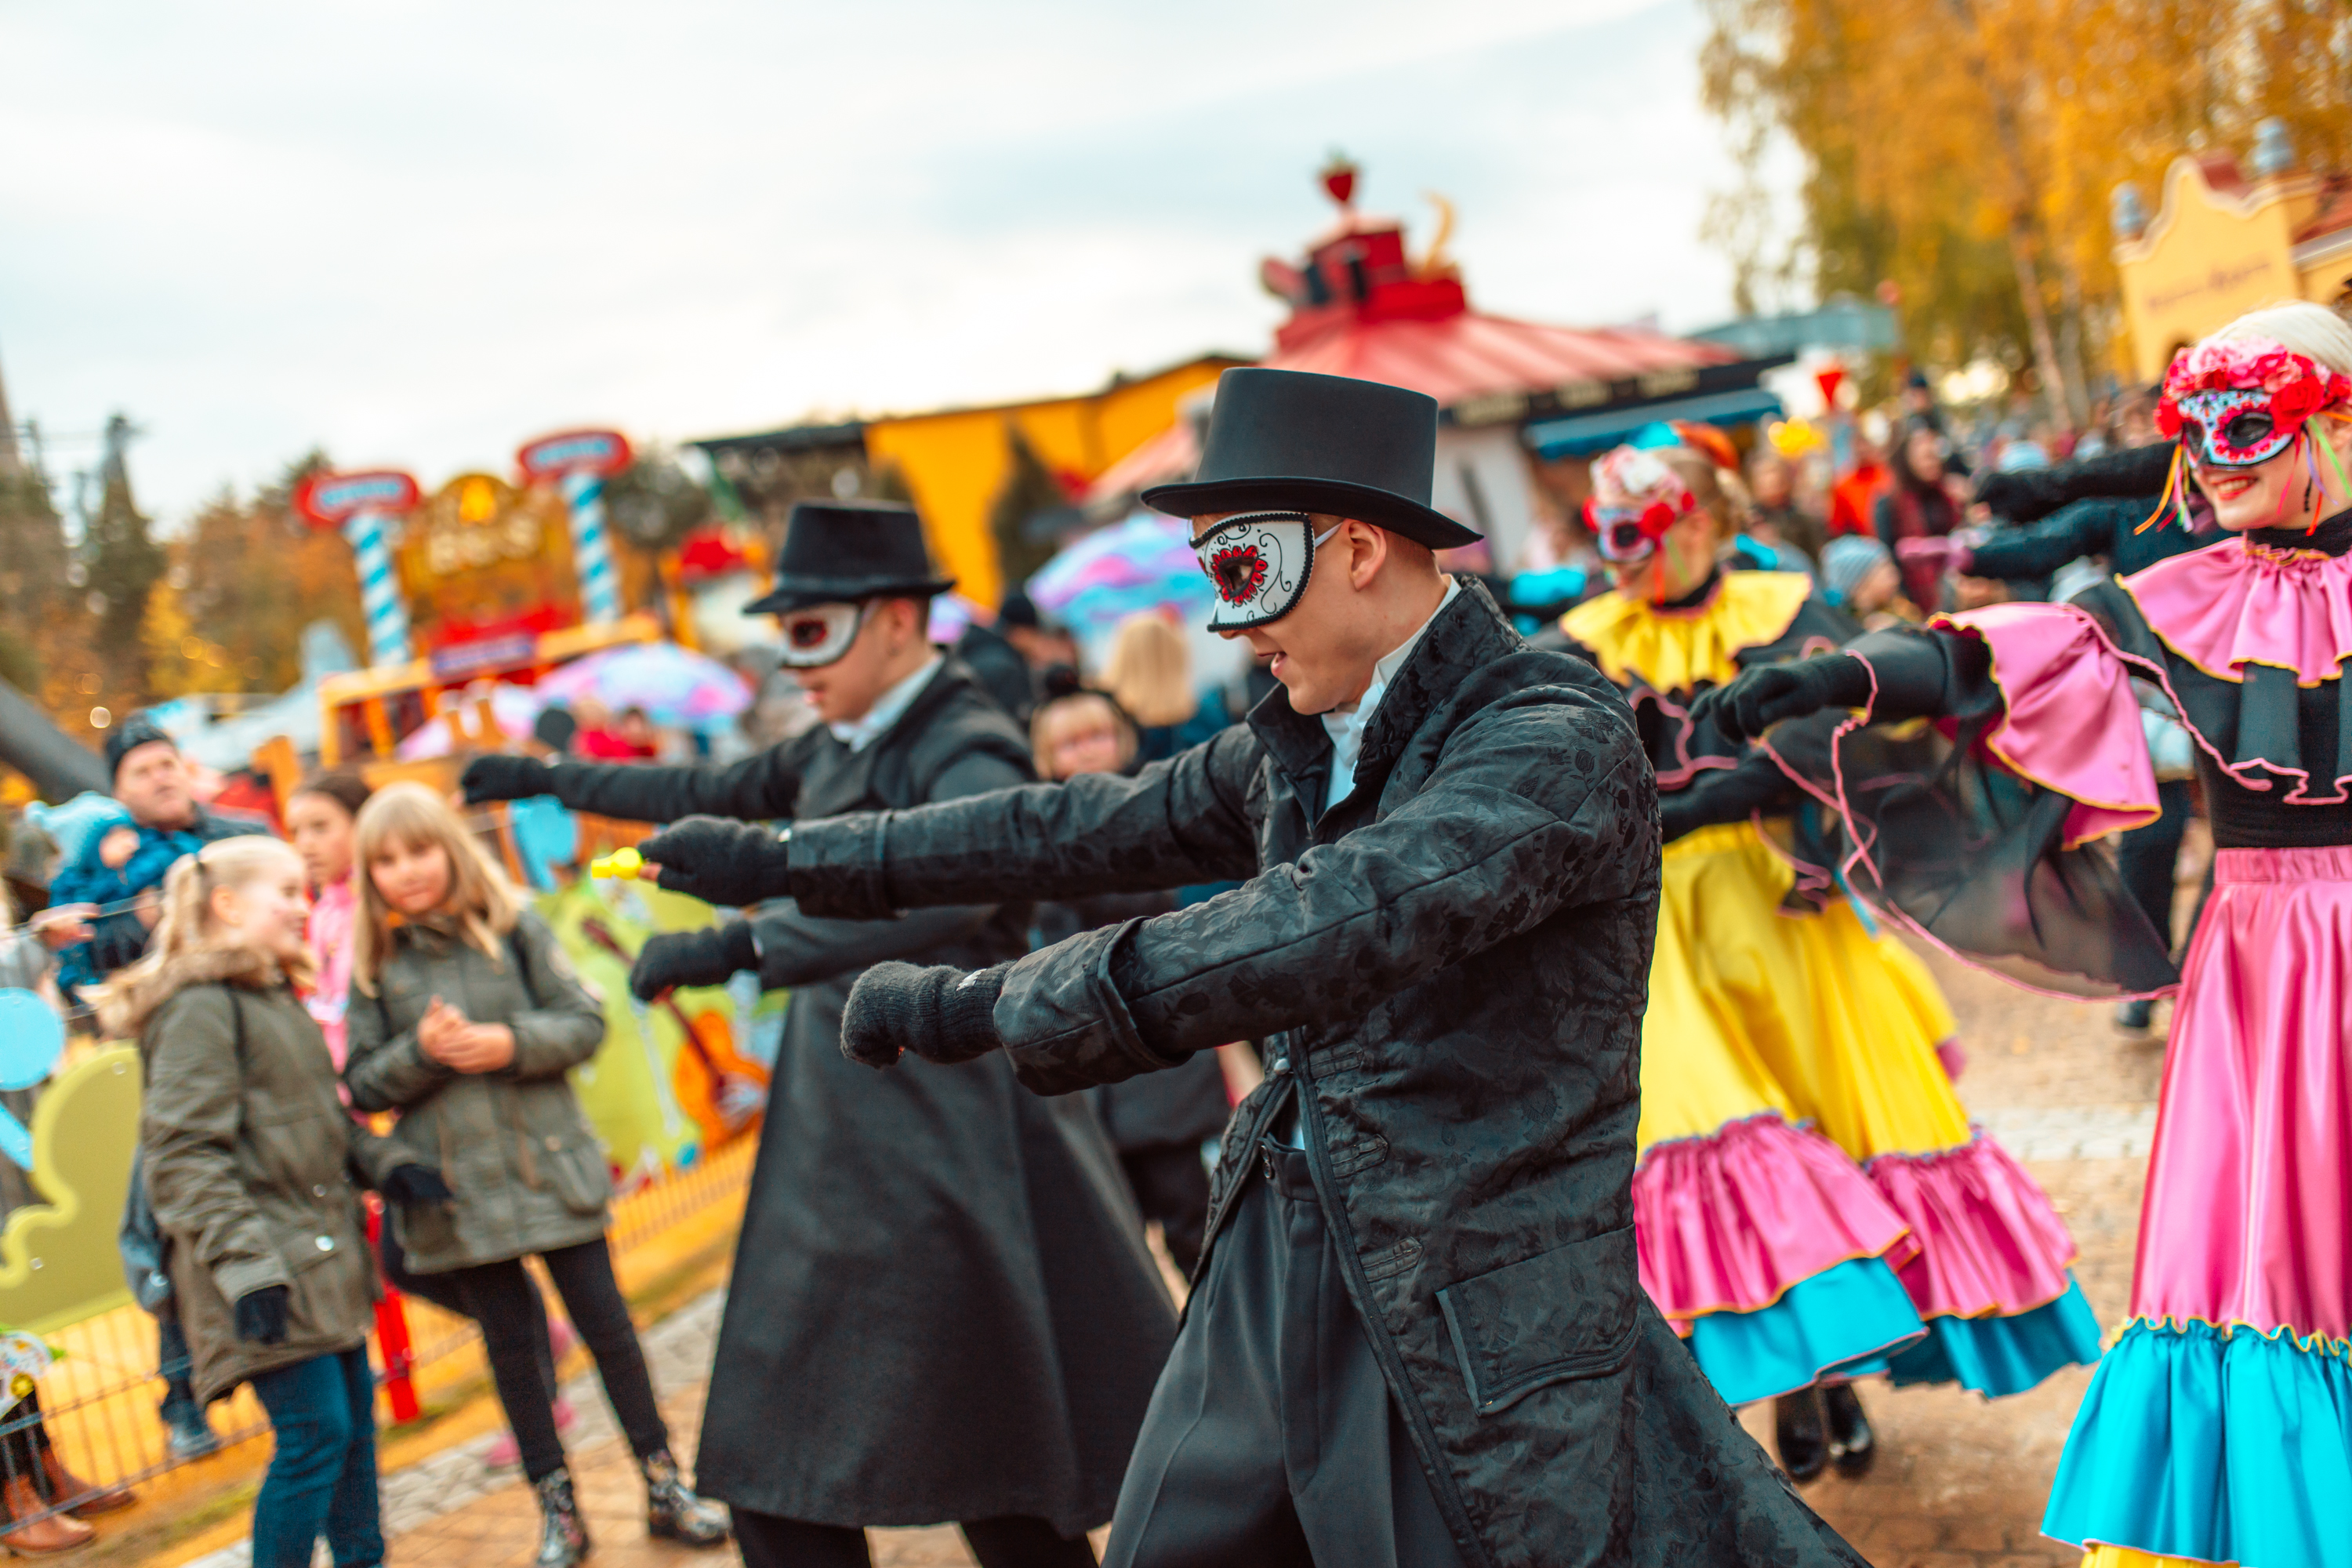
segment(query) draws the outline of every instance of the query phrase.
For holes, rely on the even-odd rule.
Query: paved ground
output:
[[[1970,1062],[1959,1086],[1974,1114],[2015,1151],[2064,1213],[2083,1251],[2077,1273],[2103,1322],[2114,1326],[2126,1306],[2143,1170],[2161,1064],[2161,1043],[2119,1041],[2108,1029],[2107,1010],[2034,997],[1939,960],[1936,964],[1959,1016]],[[1807,1498],[1879,1568],[2003,1568],[2074,1563],[2077,1555],[2039,1537],[2036,1527],[2057,1458],[2089,1374],[2075,1371],[2026,1395],[1993,1404],[1953,1390],[1864,1390],[1882,1440],[1878,1468],[1858,1483],[1828,1478],[1807,1488]],[[482,1473],[479,1439],[385,1478],[385,1501],[394,1563],[498,1567],[527,1562],[536,1526],[531,1499],[516,1479]],[[645,1538],[640,1485],[590,1375],[567,1389],[585,1422],[570,1444],[597,1541],[598,1568],[675,1568],[715,1559]],[[647,1333],[649,1360],[683,1456],[696,1431],[719,1299],[713,1291]],[[875,1561],[884,1568],[945,1568],[971,1562],[954,1531],[874,1531]],[[198,1560],[203,1568],[243,1568],[241,1546]],[[1769,1446],[1769,1411],[1759,1408],[1745,1419]]]

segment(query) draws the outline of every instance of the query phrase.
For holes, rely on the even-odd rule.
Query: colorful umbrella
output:
[[[1214,593],[1191,546],[1188,521],[1139,510],[1123,521],[1082,537],[1054,557],[1031,578],[1026,587],[1033,602],[1090,643],[1108,635],[1122,621],[1141,610],[1173,609],[1180,624],[1190,625],[1204,619]]]
[[[589,697],[615,713],[639,707],[656,725],[704,730],[724,727],[749,707],[753,694],[730,667],[669,642],[620,646],[584,657],[549,674],[538,683],[537,690],[546,700],[572,703]]]

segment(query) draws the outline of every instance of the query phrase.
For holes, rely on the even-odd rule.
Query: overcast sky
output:
[[[1334,146],[1360,162],[1360,205],[1409,218],[1416,249],[1430,230],[1429,190],[1457,204],[1454,246],[1476,307],[1562,322],[1607,323],[1654,312],[1672,329],[1727,314],[1729,268],[1696,237],[1707,195],[1733,182],[1719,129],[1696,104],[1697,0],[1193,1],[1182,6],[1057,0],[492,4],[408,0],[42,5],[0,0],[0,367],[16,418],[85,438],[119,407],[145,429],[131,465],[142,503],[169,524],[226,484],[248,489],[315,444],[345,466],[405,466],[430,487],[468,466],[505,470],[520,440],[565,425],[604,424],[668,440],[835,416],[1077,391],[1212,349],[1259,353],[1283,311],[1254,281],[1261,255],[1295,252],[1331,215],[1313,174]],[[51,448],[58,478],[94,459],[88,439]]]

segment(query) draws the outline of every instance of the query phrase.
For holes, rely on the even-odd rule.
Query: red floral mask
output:
[[[1584,518],[1604,559],[1633,563],[1647,558],[1675,522],[1696,510],[1696,500],[1678,474],[1649,450],[1620,446],[1592,464],[1594,493],[1584,504]]]
[[[2210,339],[2179,356],[2169,369],[2156,415],[2157,428],[2166,437],[2179,439],[2200,465],[2219,468],[2245,468],[2269,461],[2292,446],[2313,414],[2352,402],[2352,381],[2271,339]]]
[[[1269,624],[1290,613],[1304,592],[1311,574],[1315,551],[1339,531],[1337,525],[1318,537],[1307,514],[1291,511],[1262,511],[1226,517],[1191,542],[1202,568],[1217,591],[1208,626],[1212,631],[1236,630]]]

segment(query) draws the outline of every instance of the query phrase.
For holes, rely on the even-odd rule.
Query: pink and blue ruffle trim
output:
[[[2042,1533],[2072,1544],[2112,1544],[2149,1553],[2281,1568],[2352,1568],[2352,1366],[2343,1346],[2318,1341],[2300,1345],[2290,1332],[2142,1321],[2132,1323],[2103,1360],[2080,1408],[2053,1487]]]
[[[1643,1288],[1689,1343],[1716,1388],[1733,1405],[1785,1393],[1824,1380],[1888,1371],[1901,1383],[1956,1382],[1993,1398],[2032,1387],[2063,1366],[2097,1360],[2099,1329],[2069,1270],[2074,1242],[2040,1187],[1997,1142],[1979,1135],[1964,1146],[1925,1155],[1882,1155],[1863,1171],[1818,1132],[1767,1112],[1728,1124],[1712,1135],[1662,1143],[1646,1152],[1633,1184]]]

